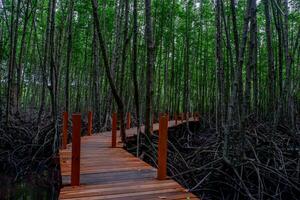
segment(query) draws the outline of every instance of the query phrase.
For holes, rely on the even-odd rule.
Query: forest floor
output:
[[[49,117],[45,117],[39,125],[37,122],[36,114],[23,113],[13,116],[8,124],[4,123],[4,119],[0,125],[0,183],[1,187],[0,194],[0,199],[54,199],[58,196],[57,192],[60,186],[60,175],[59,166],[57,163],[57,156],[53,152],[54,131],[53,126]]]
[[[300,138],[296,136],[292,137],[287,127],[282,126],[278,127],[276,136],[270,132],[270,128],[266,125],[253,120],[248,123],[246,134],[247,142],[245,146],[245,156],[239,164],[234,166],[225,161],[222,157],[220,138],[217,137],[216,130],[210,127],[208,123],[202,119],[200,122],[191,122],[179,125],[176,127],[169,128],[168,159],[168,175],[202,199],[228,199],[232,200],[245,199],[280,199],[299,200],[300,194]],[[141,136],[140,158],[152,165],[156,167],[157,159],[158,132],[154,132],[149,141],[145,136]],[[135,136],[128,139],[129,142],[127,146],[128,151],[136,155],[136,138]]]
[[[244,157],[239,164],[234,166],[226,162],[222,156],[222,140],[217,136],[216,131],[203,117],[200,122],[190,122],[169,128],[168,175],[202,199],[228,199],[232,200],[239,199],[284,199],[299,200],[300,194],[300,137],[284,125],[278,126],[275,132],[265,122],[249,119],[246,128],[246,143],[244,147]],[[20,115],[15,117],[8,126],[2,123],[0,127],[0,199],[16,199],[20,198],[39,199],[53,199],[57,197],[60,185],[60,173],[57,158],[53,153],[53,125],[46,117],[41,124],[36,125],[36,119]],[[149,139],[142,135],[140,149],[140,158],[156,167],[158,135],[156,131]],[[136,136],[129,138],[126,147],[129,152],[136,154]],[[83,121],[83,133],[86,127]]]

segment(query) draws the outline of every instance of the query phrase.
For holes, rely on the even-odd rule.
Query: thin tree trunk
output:
[[[264,0],[264,10],[266,21],[265,27],[266,29],[267,50],[268,62],[268,103],[267,101],[268,112],[271,113],[274,111],[275,104],[274,103],[275,96],[274,95],[275,91],[274,84],[274,60],[272,42],[272,38],[271,21],[269,4],[269,0]]]
[[[237,26],[236,13],[236,9],[235,0],[230,0],[230,4],[232,20],[233,28],[234,39],[236,59],[236,63],[238,63],[239,53],[239,38]]]
[[[277,66],[278,72],[278,84],[277,82],[279,89],[279,96],[282,96],[283,88],[283,55],[282,32],[283,27],[282,22],[282,17],[281,13],[278,9],[273,3],[272,6],[275,25],[277,33],[278,47],[277,46],[278,68]],[[279,102],[276,103],[279,104]]]
[[[44,112],[45,106],[46,95],[47,77],[47,68],[49,61],[49,56],[48,54],[49,50],[50,32],[51,13],[52,2],[49,0],[48,7],[47,25],[45,38],[44,49],[44,55],[42,67],[42,86],[41,99],[41,103],[38,115],[38,124],[41,122],[42,116]]]
[[[137,74],[138,60],[137,61],[138,55],[137,49],[138,35],[138,4],[137,0],[134,0],[133,5],[133,40],[132,45],[133,43],[132,60],[132,76],[134,88],[134,98],[136,114],[137,126],[137,156],[139,156],[139,151],[140,133],[140,125],[141,127],[140,116],[139,97],[139,87],[137,78]]]
[[[153,78],[154,58],[154,49],[153,34],[152,29],[151,8],[151,0],[145,0],[145,39],[147,50],[147,68],[146,73],[147,71],[146,90],[146,98],[145,119],[145,134],[150,135],[151,127],[151,123],[152,119],[151,114],[152,110],[153,90],[152,86]]]
[[[16,65],[16,53],[17,49],[18,31],[18,25],[20,13],[20,6],[21,2],[19,1],[18,1],[16,10],[15,12],[15,2],[16,1],[12,0],[11,9],[11,20],[10,39],[10,53],[9,57],[8,74],[8,82],[7,93],[6,112],[6,123],[9,123],[12,110],[12,106],[13,108],[14,106],[11,101],[12,101],[12,91],[14,84],[14,72]],[[14,16],[16,11],[16,18]]]
[[[65,111],[68,112],[69,112],[69,96],[70,98],[69,89],[69,82],[70,66],[72,55],[72,28],[74,4],[74,0],[70,0],[69,3],[69,7],[68,14],[69,12],[68,21],[68,31],[67,38],[68,42],[67,47],[67,57],[66,64],[65,81]]]
[[[223,55],[222,48],[222,5],[221,0],[217,0],[216,3],[216,12],[215,21],[217,30],[216,35],[216,61],[217,87],[218,89],[216,97],[217,98],[216,107],[217,105],[216,114],[217,120],[216,124],[217,132],[222,138],[223,134],[223,129],[225,117],[225,102],[224,104],[225,98],[224,77]]]
[[[252,2],[253,6],[251,8],[251,14],[250,35],[250,39],[248,45],[248,61],[246,71],[246,83],[245,90],[244,103],[243,107],[245,116],[246,118],[247,116],[251,110],[251,77],[252,73],[251,73],[255,67],[257,63],[257,30],[256,11],[256,1]]]
[[[96,128],[99,132],[101,128],[101,122],[100,103],[100,85],[99,87],[100,82],[99,77],[100,79],[99,67],[100,69],[99,50],[99,46],[97,34],[95,25],[94,23],[93,32],[93,86],[94,94],[93,92],[94,100],[95,116],[95,120]]]
[[[188,113],[190,108],[190,90],[190,83],[189,85],[190,79],[190,71],[189,67],[190,63],[190,39],[189,32],[190,26],[189,28],[190,20],[190,15],[189,17],[190,9],[190,0],[188,0],[187,2],[186,0],[185,15],[186,15],[185,22],[185,42],[184,53],[185,51],[184,58],[184,94],[183,109],[185,113]]]
[[[138,58],[137,50],[138,34],[138,13],[137,9],[138,4],[137,0],[134,0],[133,11],[133,43],[132,62],[132,76],[134,88],[134,92],[135,106],[136,111],[137,129],[137,134],[139,134],[140,130],[140,117],[139,98],[139,89],[137,77],[137,72],[138,62],[137,58]]]
[[[19,112],[19,106],[21,98],[21,80],[23,65],[23,56],[25,49],[25,43],[27,27],[30,16],[29,11],[30,1],[28,0],[26,2],[25,16],[23,27],[21,42],[21,45],[19,57],[19,61],[17,71],[17,98],[16,111]]]
[[[128,30],[129,12],[129,0],[125,0],[125,15],[124,30],[123,47],[122,52],[121,69],[120,86],[120,96],[123,97],[123,86],[125,75],[125,69],[127,54],[127,48],[129,44],[130,40],[129,36],[128,35]]]

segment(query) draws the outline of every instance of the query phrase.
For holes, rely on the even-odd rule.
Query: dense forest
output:
[[[147,0],[0,0],[0,185],[5,184],[10,188],[30,176],[39,184],[60,186],[59,166],[56,161],[61,141],[62,112],[82,113],[85,128],[87,111],[93,111],[93,131],[100,132],[111,130],[111,112],[117,112],[120,119],[120,130],[123,143],[128,143],[125,126],[127,111],[132,113],[133,123],[141,137],[137,142],[147,146],[146,138],[151,138],[152,121],[157,121],[159,113],[169,113],[171,118],[180,113],[200,113],[200,123],[185,123],[174,131],[172,139],[177,149],[182,150],[180,159],[174,159],[176,170],[170,172],[180,183],[203,199],[300,199],[300,0]],[[5,200],[6,193],[3,189],[0,193]],[[140,126],[145,126],[143,134]]]

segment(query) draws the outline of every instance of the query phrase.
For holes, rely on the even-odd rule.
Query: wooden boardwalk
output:
[[[156,169],[129,153],[121,147],[111,148],[111,132],[105,132],[103,133],[90,136],[85,136],[81,138],[81,153],[80,186],[74,187],[70,186],[71,162],[71,144],[67,145],[67,149],[60,151],[60,158],[63,183],[63,187],[60,192],[60,199],[94,200],[98,199],[131,200],[156,199],[198,199],[197,197],[187,191],[175,181],[171,179],[160,181],[156,179],[157,174]],[[137,129],[133,128],[126,131],[127,135],[131,135],[135,133]],[[158,131],[158,124],[155,124],[153,129]],[[174,125],[174,120],[168,123],[170,126]]]

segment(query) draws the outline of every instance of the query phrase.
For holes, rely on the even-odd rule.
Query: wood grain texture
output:
[[[73,187],[70,185],[71,163],[71,154],[72,144],[67,145],[67,149],[60,151],[60,158],[63,183],[63,187],[60,192],[60,199],[92,200],[105,199],[121,200],[166,199],[198,199],[195,195],[188,193],[185,189],[172,179],[160,180],[156,180],[157,170],[141,160],[124,150],[119,142],[120,138],[118,130],[117,135],[117,148],[111,148],[111,132],[106,132],[90,136],[81,137],[80,186]],[[131,128],[126,131],[128,136],[136,133],[136,128]],[[158,131],[159,124],[154,124],[153,129]],[[171,121],[169,126],[174,126],[176,121]]]

